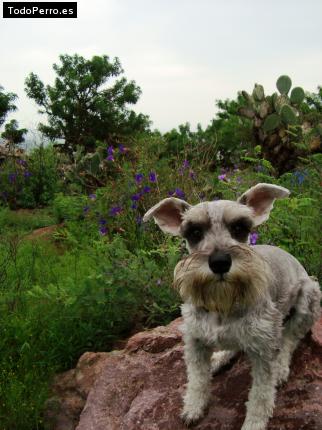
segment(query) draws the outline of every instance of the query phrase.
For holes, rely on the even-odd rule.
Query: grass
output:
[[[85,195],[71,195],[57,194],[52,206],[43,209],[11,211],[6,208],[0,208],[0,323],[1,329],[0,348],[2,352],[0,359],[0,430],[44,430],[43,408],[54,373],[73,367],[82,353],[88,350],[111,350],[115,341],[127,335],[138,324],[148,327],[167,323],[179,315],[179,298],[170,287],[173,269],[182,252],[180,239],[164,236],[153,223],[142,224],[141,219],[144,212],[176,187],[184,192],[188,201],[192,203],[217,198],[234,199],[256,182],[276,183],[291,189],[291,198],[277,202],[268,222],[259,228],[259,243],[270,243],[282,247],[297,257],[311,274],[322,278],[320,259],[321,243],[317,232],[321,226],[322,207],[320,181],[320,165],[313,161],[305,167],[305,180],[299,183],[298,176],[290,173],[277,180],[271,176],[269,170],[255,171],[252,165],[242,170],[226,170],[226,180],[219,180],[220,168],[212,172],[195,169],[196,178],[191,177],[188,170],[182,173],[179,168],[167,165],[163,160],[153,159],[153,154],[140,146],[138,165],[125,167],[117,180],[112,180],[103,188],[96,190],[94,200]],[[50,239],[33,241],[28,238],[33,230],[61,222],[65,223],[53,232]],[[149,184],[148,175],[151,169],[157,173],[158,182]],[[144,172],[144,180],[139,184],[134,181],[134,173]],[[114,216],[109,210],[116,206],[122,207],[122,211]],[[131,196],[142,193],[134,209]],[[147,184],[152,188],[150,192],[141,192]],[[182,160],[176,165],[182,167]]]

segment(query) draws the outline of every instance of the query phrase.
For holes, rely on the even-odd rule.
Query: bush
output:
[[[0,287],[2,291],[0,305],[0,322],[2,333],[0,341],[1,356],[0,393],[1,400],[0,413],[2,428],[7,429],[20,428],[29,429],[42,428],[41,406],[47,395],[48,384],[53,374],[74,366],[80,355],[87,350],[110,350],[116,340],[127,335],[139,324],[165,324],[178,315],[179,303],[176,293],[168,288],[171,282],[171,270],[165,270],[166,265],[174,266],[177,259],[177,245],[170,241],[167,248],[144,251],[130,252],[121,238],[117,236],[110,242],[103,240],[93,242],[91,248],[59,254],[51,244],[23,242],[15,236],[0,245]]]
[[[41,146],[32,150],[30,154],[26,155],[25,159],[14,157],[16,156],[9,157],[1,167],[0,173],[1,199],[3,203],[9,205],[11,209],[22,208],[33,208],[50,204],[53,199],[54,195],[60,188],[57,170],[57,158],[53,146]]]

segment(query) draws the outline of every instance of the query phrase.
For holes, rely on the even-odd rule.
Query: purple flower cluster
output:
[[[177,197],[181,199],[185,199],[185,193],[179,188],[175,188],[175,190],[172,190],[168,192],[169,197],[170,196],[174,196]]]
[[[157,181],[157,176],[155,172],[150,172],[149,175],[149,181],[152,183],[156,183]]]
[[[114,162],[115,160],[115,155],[116,151],[114,147],[110,145],[110,146],[107,147],[107,155],[106,160],[109,161]],[[123,144],[119,144],[121,145],[118,145],[118,150],[120,154],[126,154],[127,150],[127,149]]]
[[[256,245],[257,241],[259,237],[259,234],[256,232],[252,232],[250,235],[250,244],[252,245]]]
[[[135,181],[138,185],[139,184],[143,181],[144,175],[142,173],[139,173],[135,174]]]
[[[227,174],[225,173],[223,173],[218,176],[218,180],[222,181],[226,181]]]
[[[122,211],[123,210],[122,207],[118,206],[114,206],[116,207],[112,207],[109,212],[110,216],[114,216],[112,217],[119,215]]]
[[[134,178],[135,182],[139,189],[136,193],[131,196],[132,203],[130,207],[134,210],[138,207],[136,203],[137,202],[146,194],[150,193],[152,189],[150,185],[144,185],[143,187],[143,182],[145,177],[143,173],[135,173]],[[152,171],[148,173],[148,178],[149,182],[153,184],[157,183],[157,176],[156,172]]]

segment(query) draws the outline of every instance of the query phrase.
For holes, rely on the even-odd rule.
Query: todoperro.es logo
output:
[[[3,2],[3,18],[77,18],[77,2]]]

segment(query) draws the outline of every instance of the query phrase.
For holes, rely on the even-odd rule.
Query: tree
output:
[[[111,61],[108,56],[95,56],[88,60],[76,54],[74,55],[60,55],[60,64],[54,64],[53,68],[57,76],[53,86],[45,86],[35,73],[30,73],[25,82],[25,88],[27,95],[35,101],[41,108],[39,112],[48,116],[48,124],[40,124],[39,129],[46,136],[52,140],[57,139],[64,139],[63,149],[70,154],[74,151],[77,145],[83,145],[86,151],[91,153],[95,148],[96,140],[107,141],[114,134],[122,135],[145,130],[149,125],[148,117],[128,109],[127,105],[135,104],[139,98],[141,91],[134,81],[129,81],[124,77],[116,78],[123,73],[118,57]]]
[[[15,105],[13,103],[16,98],[17,98],[16,94],[12,93],[5,93],[3,87],[0,86],[0,127],[2,126],[5,120],[8,113],[17,109]]]
[[[1,135],[2,138],[6,140],[9,144],[17,145],[25,141],[24,134],[28,133],[27,132],[27,129],[19,129],[18,126],[18,122],[14,119],[5,125],[5,130]]]

